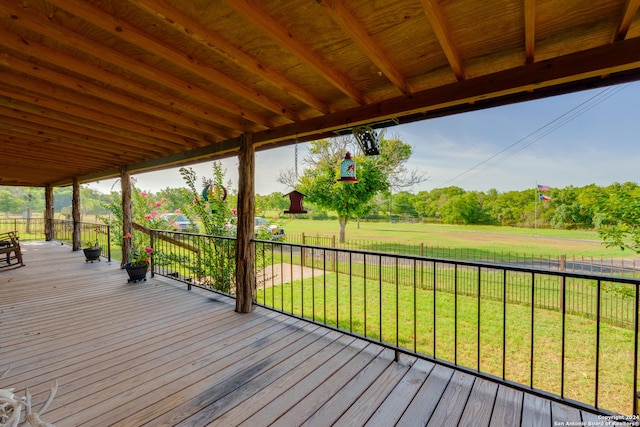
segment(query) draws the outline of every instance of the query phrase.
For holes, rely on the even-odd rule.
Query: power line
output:
[[[495,159],[494,163],[504,161],[530,146],[561,127],[598,105],[627,87],[629,85],[624,85],[620,87],[610,87],[603,90],[586,100],[539,128],[470,168],[439,185],[435,188],[443,187],[447,184],[471,172]],[[520,145],[529,139],[533,139],[524,145]]]

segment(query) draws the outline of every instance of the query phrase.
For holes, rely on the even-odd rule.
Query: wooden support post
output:
[[[54,217],[54,198],[53,187],[48,184],[45,187],[45,238],[46,241],[50,241],[54,239],[53,219]]]
[[[81,248],[80,235],[80,225],[81,220],[80,213],[80,190],[79,181],[74,177],[72,185],[73,190],[72,193],[72,211],[73,225],[72,246],[72,250],[75,251],[79,250]]]
[[[236,312],[241,313],[248,313],[252,311],[256,281],[255,276],[255,252],[251,240],[254,234],[255,198],[254,190],[255,168],[255,149],[253,145],[253,139],[251,134],[245,134],[241,137],[239,157],[239,173],[237,239],[236,244]]]
[[[133,231],[132,224],[132,202],[130,177],[130,173],[124,167],[120,169],[121,192],[123,216],[122,230],[123,236],[128,234],[131,235]],[[121,268],[128,262],[129,256],[132,250],[131,243],[132,239],[123,239],[122,246],[122,255]]]

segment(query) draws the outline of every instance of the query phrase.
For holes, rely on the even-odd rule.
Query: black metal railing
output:
[[[639,279],[562,272],[489,263],[462,261],[261,241],[255,241],[257,265],[256,272],[257,281],[256,300],[261,305],[350,333],[401,351],[418,355],[493,379],[503,381],[528,391],[537,390],[543,396],[568,402],[583,402],[588,406],[624,414],[637,414],[638,326],[637,312]],[[622,322],[610,322],[612,312],[624,313]]]
[[[17,231],[21,240],[41,240],[45,239],[45,222],[44,218],[14,218],[10,219],[0,219],[0,232],[9,231]],[[97,242],[102,249],[102,256],[106,257],[110,262],[111,258],[111,237],[109,225],[84,222],[80,222],[80,243],[82,247],[87,247],[92,246]],[[67,220],[54,219],[52,222],[53,235],[53,239],[71,245],[73,242],[73,221]]]
[[[45,238],[44,229],[44,218],[0,218],[0,232],[15,231],[17,232],[21,240],[41,240]]]
[[[412,354],[552,399],[587,409],[591,408],[623,414],[637,414],[639,279],[564,272],[482,262],[464,261],[254,240],[256,255],[256,304],[378,343],[401,352]],[[233,296],[235,239],[187,233],[153,230],[151,234],[154,249],[153,272],[185,283]],[[623,321],[611,321],[613,312],[624,313]]]
[[[164,230],[150,230],[150,244],[153,249],[152,264],[152,274],[162,275],[187,284],[190,290],[194,286],[225,294],[231,296],[235,282],[235,238],[217,237],[193,233],[168,231]]]

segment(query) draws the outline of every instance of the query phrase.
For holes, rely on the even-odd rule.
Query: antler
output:
[[[55,425],[44,421],[39,418],[42,416],[52,402],[54,398],[58,388],[58,383],[56,379],[51,387],[49,396],[46,401],[38,412],[32,413],[31,402],[31,395],[27,386],[25,393],[26,409],[25,422],[34,427],[55,427]]]

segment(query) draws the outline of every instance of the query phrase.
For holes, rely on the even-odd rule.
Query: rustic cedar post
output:
[[[72,246],[72,250],[75,251],[79,250],[81,246],[80,241],[80,190],[79,181],[74,177],[72,185],[72,209],[73,227]]]
[[[120,170],[121,191],[122,197],[123,223],[122,232],[124,236],[128,234],[132,235],[132,204],[130,174],[124,166]],[[122,246],[122,255],[121,268],[128,262],[129,256],[132,249],[130,244],[133,239],[123,239]]]
[[[54,210],[54,200],[53,189],[51,185],[47,184],[45,187],[45,240],[49,241],[53,240],[54,236],[53,226]]]
[[[255,152],[251,134],[245,134],[241,136],[239,158],[239,182],[237,222],[236,257],[236,313],[250,313],[253,309],[253,303],[255,283],[255,252],[251,243],[254,233],[255,199],[254,190],[255,166]]]

